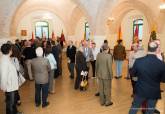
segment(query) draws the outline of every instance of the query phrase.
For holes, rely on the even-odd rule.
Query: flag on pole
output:
[[[84,33],[84,39],[83,39],[85,42],[86,38],[86,30]]]
[[[139,28],[137,24],[134,32],[133,44],[134,43],[138,43],[139,41]]]
[[[32,34],[32,41],[31,39],[32,43],[34,42],[34,38],[35,38],[33,31]]]
[[[156,40],[157,38],[156,32],[157,28],[156,29],[156,25],[155,23],[152,27],[150,36],[150,40],[148,41]]]
[[[65,37],[62,29],[61,37],[61,41],[64,42],[65,42]]]
[[[122,39],[122,35],[121,26],[119,27],[118,36],[118,40],[121,40]]]
[[[53,30],[52,32],[52,39],[54,42],[55,39],[55,35]]]
[[[61,46],[63,47],[64,46],[65,38],[63,31],[62,29],[62,31],[60,41]]]

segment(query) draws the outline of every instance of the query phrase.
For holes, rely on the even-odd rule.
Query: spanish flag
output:
[[[137,24],[136,27],[137,28],[135,28],[133,41],[134,43],[138,43],[139,41],[139,28]]]

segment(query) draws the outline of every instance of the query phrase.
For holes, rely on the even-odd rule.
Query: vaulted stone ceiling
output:
[[[164,13],[164,11],[160,11],[158,7],[161,4],[162,0],[1,0],[0,3],[0,36],[6,36],[15,35],[15,30],[19,22],[23,16],[35,10],[41,9],[50,11],[54,13],[60,17],[63,21],[70,34],[74,34],[74,29],[76,25],[76,24],[82,16],[86,17],[90,25],[91,29],[94,33],[99,35],[104,34],[105,34],[106,23],[109,17],[113,16],[115,19],[114,26],[118,26],[118,25],[126,13],[127,13],[131,10],[138,10],[140,11],[146,16],[149,23],[150,28],[152,23],[156,23],[160,30],[165,18]]]

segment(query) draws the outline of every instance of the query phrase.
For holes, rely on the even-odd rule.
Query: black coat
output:
[[[77,47],[73,46],[70,48],[70,46],[67,47],[67,53],[66,51],[67,55],[67,56],[71,61],[71,63],[75,63],[75,60],[76,48]]]
[[[148,99],[157,99],[161,98],[160,89],[160,82],[165,82],[165,63],[160,60],[155,56],[157,55],[149,54],[148,55],[142,58],[140,58],[136,60],[132,69],[132,73],[139,78],[135,86],[135,94],[141,97]]]

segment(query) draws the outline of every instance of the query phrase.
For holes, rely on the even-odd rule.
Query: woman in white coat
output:
[[[47,45],[45,52],[45,56],[48,60],[50,64],[51,67],[51,71],[49,73],[49,93],[53,94],[54,92],[54,84],[55,86],[54,73],[55,69],[57,69],[57,63],[52,53],[51,54],[52,50],[52,49],[50,45]]]

